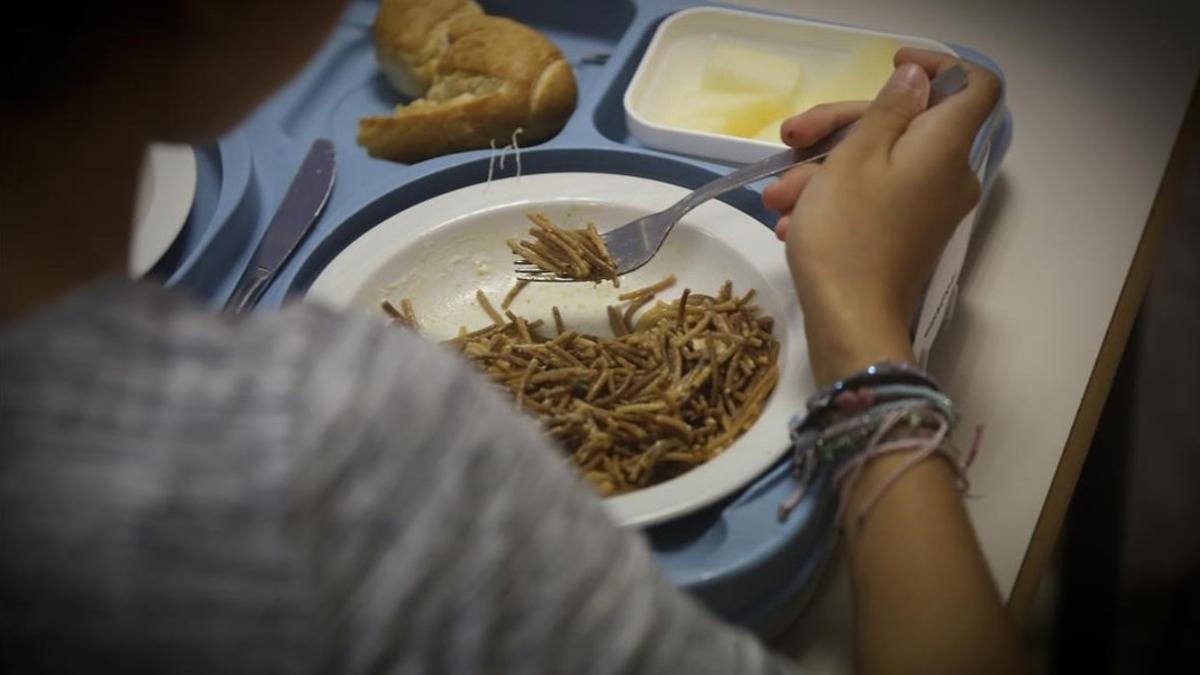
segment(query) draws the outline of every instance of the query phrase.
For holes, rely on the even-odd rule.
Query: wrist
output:
[[[876,363],[887,361],[902,363],[915,363],[907,322],[897,314],[880,309],[855,309],[862,306],[845,305],[838,308],[805,306],[805,328],[810,360],[817,386],[825,386]]]
[[[910,454],[900,453],[878,457],[865,464],[853,486],[842,493],[841,498],[846,504],[841,524],[849,535],[856,535],[864,523],[858,516],[869,505],[883,512],[894,511],[898,508],[928,512],[931,508],[929,495],[935,491],[939,493],[939,502],[951,501],[962,502],[956,484],[955,466],[945,455],[934,454],[922,459],[913,466]],[[879,495],[878,500],[874,505],[869,502],[875,495]],[[889,485],[894,489],[886,490]]]

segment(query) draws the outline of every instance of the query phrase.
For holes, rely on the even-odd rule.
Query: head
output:
[[[59,118],[64,111],[117,106],[131,116],[149,140],[198,141],[212,138],[229,129],[309,58],[333,25],[345,0],[294,0],[284,3],[261,0],[118,0],[112,3],[36,3],[22,12],[0,45],[6,68],[0,94],[0,115],[5,123],[44,117]]]
[[[0,45],[0,62],[6,66],[0,78],[0,163],[0,227],[5,245],[0,248],[0,324],[38,308],[83,282],[125,267],[138,168],[146,144],[151,141],[207,142],[231,128],[305,63],[332,27],[345,0],[116,0],[112,2],[55,3],[44,0],[28,5],[6,25]]]

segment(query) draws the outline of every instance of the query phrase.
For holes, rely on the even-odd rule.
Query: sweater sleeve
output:
[[[303,524],[315,576],[309,588],[320,589],[321,615],[334,619],[325,626],[323,656],[330,670],[350,672],[557,673],[778,673],[786,670],[750,633],[721,623],[669,583],[659,571],[639,531],[616,528],[598,499],[571,471],[535,427],[512,403],[445,353],[405,335],[394,344],[387,338],[357,371],[378,380],[347,399],[335,438],[356,440],[339,453],[324,452],[308,461],[298,494],[302,511],[316,515]]]
[[[512,403],[446,351],[404,331],[304,307],[243,321],[218,319],[156,289],[113,284],[86,292],[0,336],[0,651],[6,669],[24,672],[227,673],[665,673],[773,673],[786,668],[748,633],[720,623],[663,578],[638,531],[616,529],[598,499],[571,473],[559,453]]]

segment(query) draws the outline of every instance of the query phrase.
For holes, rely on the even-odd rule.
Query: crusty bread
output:
[[[391,85],[404,95],[414,99],[422,96],[431,84],[438,59],[445,50],[450,20],[460,16],[483,15],[482,9],[471,0],[382,0],[376,19],[371,29],[378,65]]]
[[[533,143],[550,137],[560,130],[575,107],[577,93],[573,72],[557,48],[537,31],[509,19],[484,15],[471,0],[384,0],[372,31],[382,71],[401,92],[421,99],[397,107],[391,117],[365,117],[359,122],[358,141],[372,156],[410,163],[451,152],[505,145],[519,128],[521,143]]]

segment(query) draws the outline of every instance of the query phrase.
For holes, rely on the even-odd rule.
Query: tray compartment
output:
[[[644,26],[641,34],[614,76],[600,96],[593,113],[593,123],[597,131],[606,138],[614,142],[637,148],[646,147],[630,134],[625,114],[623,100],[625,91],[633,77],[660,23],[671,15],[667,14]]]
[[[267,108],[279,105],[278,115],[281,134],[292,143],[307,143],[318,137],[332,138],[338,150],[339,173],[352,174],[394,171],[405,164],[370,158],[355,142],[358,120],[363,116],[388,115],[398,105],[409,101],[390,87],[377,68],[369,32],[370,23],[374,16],[374,3],[357,2],[344,15],[342,21],[313,64]],[[593,57],[611,54],[635,17],[634,6],[627,0],[598,3],[533,3],[510,0],[496,0],[482,3],[488,13],[515,19],[538,30],[558,46],[574,70],[582,103],[605,67]],[[580,105],[571,117],[587,114]]]
[[[306,147],[318,137],[332,138],[337,150],[337,181],[324,214],[310,239],[319,238],[346,214],[356,212],[395,185],[441,171],[465,161],[485,164],[473,182],[485,180],[488,149],[474,150],[434,158],[410,165],[370,158],[355,142],[358,119],[364,115],[385,114],[405,99],[389,87],[377,69],[368,31],[377,9],[374,2],[358,0],[350,5],[325,45],[303,72],[257,111],[241,129],[220,140],[222,147],[235,144],[245,163],[253,163],[253,181],[248,167],[232,179],[227,175],[204,176],[201,182],[221,185],[220,191],[254,182],[258,200],[235,213],[231,207],[204,213],[197,208],[193,217],[197,226],[189,231],[188,238],[177,241],[178,251],[158,268],[169,283],[208,297],[215,306],[223,301],[289,183]],[[635,18],[634,4],[626,0],[567,7],[552,3],[527,3],[502,0],[483,4],[491,12],[520,20],[545,33],[574,65],[581,92],[573,120],[587,120],[591,113],[589,87],[596,87],[608,67],[587,57],[613,52]],[[598,139],[592,131],[585,139],[578,133],[561,133],[540,147],[595,144]]]
[[[170,276],[171,270],[178,269],[183,262],[187,252],[198,248],[205,230],[212,221],[219,197],[222,183],[223,169],[220,150],[218,144],[208,144],[201,146],[194,146],[196,165],[196,186],[192,204],[181,231],[162,256],[146,274],[146,278],[165,282]]]
[[[249,144],[240,131],[220,139],[219,143],[196,148],[197,168],[197,186],[192,208],[181,233],[162,260],[152,270],[151,275],[203,297],[209,296],[227,273],[222,262],[237,259],[248,246],[259,216],[259,196]]]

